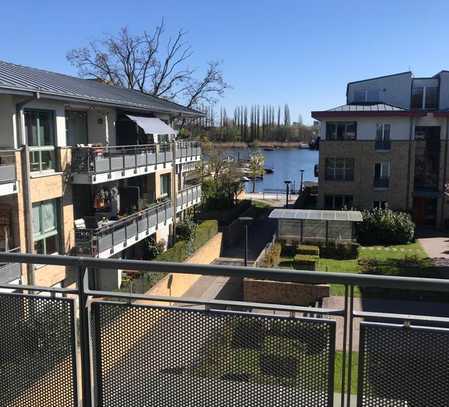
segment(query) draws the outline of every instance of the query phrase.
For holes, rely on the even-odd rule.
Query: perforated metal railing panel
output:
[[[303,319],[265,316],[258,314],[159,307],[101,302],[94,302],[92,306],[93,316],[93,337],[95,345],[98,402],[100,406],[116,407],[137,406],[193,406],[197,407],[232,406],[327,406],[333,406],[333,387],[335,347],[335,321],[326,319]]]
[[[52,298],[31,295],[1,293],[0,298],[0,406],[29,407],[69,407],[78,405],[76,384],[75,351],[75,336],[73,320],[73,303],[72,299]]]
[[[359,356],[359,377],[358,406],[369,407],[385,406],[392,407],[438,407],[449,406],[449,329],[422,327],[407,327],[400,325],[373,323],[361,323],[360,351]]]

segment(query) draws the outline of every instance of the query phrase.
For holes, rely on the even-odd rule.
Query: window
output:
[[[171,183],[170,182],[170,174],[165,174],[160,176],[160,180],[161,196],[170,196]]]
[[[391,146],[390,139],[390,135],[391,125],[389,124],[377,124],[376,134],[375,149],[378,150],[390,150]]]
[[[34,248],[37,254],[52,254],[58,252],[58,244],[59,240],[58,235],[58,218],[57,209],[58,207],[57,200],[49,200],[33,204],[33,232]]]
[[[429,109],[433,110],[438,108],[439,87],[435,86],[418,86],[412,88],[411,107],[415,109]]]
[[[65,113],[66,124],[67,144],[69,146],[75,146],[78,144],[88,144],[88,121],[87,112],[79,111],[68,111],[68,109]]]
[[[356,140],[356,134],[357,122],[326,122],[326,140]]]
[[[380,90],[378,89],[359,89],[354,91],[354,103],[370,103],[379,102],[380,100]]]
[[[388,201],[374,201],[373,204],[373,208],[386,209],[388,208]]]
[[[25,128],[28,144],[30,151],[30,161],[31,171],[34,172],[49,170],[53,170],[55,167],[55,151],[54,128],[54,117],[52,112],[46,111],[35,111],[27,110],[25,113]]]
[[[379,188],[388,188],[389,186],[390,168],[390,162],[388,161],[383,161],[375,164],[374,175],[374,187]]]
[[[325,195],[325,209],[341,209],[345,208],[349,209],[353,207],[353,196],[351,195]]]
[[[354,177],[354,159],[350,158],[327,158],[325,162],[325,176],[326,180],[347,181],[353,181]]]

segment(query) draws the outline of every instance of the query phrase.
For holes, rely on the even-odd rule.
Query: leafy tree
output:
[[[252,180],[252,186],[253,184],[252,190],[253,194],[255,192],[255,188],[256,178],[264,175],[264,157],[260,152],[256,152],[256,153],[250,155],[249,161],[249,165],[250,173]]]

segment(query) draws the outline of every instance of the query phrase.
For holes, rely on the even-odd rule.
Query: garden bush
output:
[[[326,244],[320,245],[320,256],[323,258],[327,258],[340,260],[357,259],[360,245],[354,242],[338,242],[330,241]]]
[[[317,256],[305,255],[299,254],[294,257],[294,268],[300,270],[310,270],[315,271],[316,269],[316,264],[318,261],[319,257]]]
[[[275,267],[279,265],[281,257],[281,253],[282,247],[280,243],[274,243],[271,247],[267,252],[262,260],[258,265],[261,267]]]
[[[389,209],[384,209],[377,208],[363,212],[363,221],[357,225],[358,240],[361,244],[366,245],[383,244],[381,245],[398,244],[405,244],[414,241],[415,235],[415,225],[412,220],[410,215],[404,212],[395,212]]]
[[[309,245],[301,244],[303,245],[298,245],[297,249],[297,253],[299,254],[310,255],[319,256],[320,254],[320,247],[315,245]]]

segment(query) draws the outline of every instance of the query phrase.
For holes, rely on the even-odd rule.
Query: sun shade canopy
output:
[[[154,118],[137,116],[129,115],[127,114],[126,116],[144,130],[145,134],[158,135],[176,135],[177,133],[175,130],[158,118]]]
[[[310,220],[333,221],[361,222],[363,220],[362,215],[360,211],[350,211],[328,210],[315,210],[293,209],[275,209],[270,213],[269,218],[274,219],[297,220]]]

